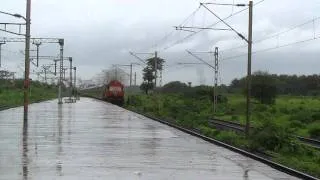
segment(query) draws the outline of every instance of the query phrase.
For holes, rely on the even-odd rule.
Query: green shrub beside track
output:
[[[158,89],[152,94],[146,95],[142,93],[126,93],[127,108],[135,111],[142,112],[148,115],[162,119],[186,128],[194,130],[208,136],[246,150],[257,153],[274,161],[320,178],[320,151],[303,144],[291,135],[296,135],[314,138],[319,138],[320,122],[320,98],[314,97],[281,95],[276,98],[274,104],[262,104],[257,100],[253,100],[252,109],[251,125],[254,127],[249,138],[245,137],[244,134],[227,131],[221,131],[209,126],[208,119],[215,117],[215,118],[245,124],[245,118],[246,104],[244,95],[234,93],[230,94],[225,93],[220,99],[215,116],[213,116],[212,109],[212,88],[205,86],[196,87],[192,88],[183,86],[178,91],[166,88]],[[85,94],[95,97],[100,98],[102,89],[90,89],[82,92]]]
[[[263,105],[256,102],[253,106],[252,124],[257,128],[251,132],[251,136],[247,139],[244,134],[225,131],[220,131],[209,126],[207,120],[212,117],[212,104],[206,93],[196,93],[191,96],[181,93],[174,93],[156,94],[150,95],[131,95],[127,108],[145,113],[160,118],[165,119],[178,125],[191,129],[196,129],[205,135],[238,147],[254,152],[262,152],[268,154],[268,157],[275,161],[285,165],[305,172],[320,178],[320,152],[302,144],[294,138],[292,138],[292,134],[296,134],[314,137],[319,137],[319,115],[316,109],[320,104],[320,100],[310,97],[293,97],[287,102],[288,97],[279,97],[274,105]],[[227,96],[229,101],[219,104],[218,113],[221,116],[216,118],[244,123],[245,116],[243,115],[245,111],[244,98],[239,95],[232,94]]]
[[[16,80],[12,82],[11,82],[4,80],[0,80],[0,106],[3,107],[11,107],[22,106],[23,104],[23,80]],[[30,103],[38,102],[46,100],[53,99],[57,97],[57,89],[55,86],[33,81],[31,83],[30,93],[29,91],[30,99]]]

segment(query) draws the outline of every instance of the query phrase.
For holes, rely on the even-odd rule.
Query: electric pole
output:
[[[134,78],[134,84],[136,87],[136,73],[135,71]]]
[[[3,41],[1,42],[0,43],[0,68],[1,66],[2,53],[1,55],[2,48],[1,50],[2,45],[7,44],[5,43],[7,42]]]
[[[133,64],[131,62],[130,67],[130,88],[132,85],[132,74]]]
[[[198,56],[191,52],[187,50],[186,51],[191,55],[198,60],[202,62],[203,63],[177,63],[180,64],[193,64],[191,65],[200,64],[206,65],[208,66],[214,70],[214,82],[213,93],[213,97],[212,110],[214,114],[216,113],[217,101],[217,95],[218,77],[218,71],[219,67],[218,58],[219,54],[218,53],[218,47],[215,47],[215,52],[211,51],[207,52],[197,52],[199,53],[212,55],[213,53],[215,58],[214,62],[214,66],[210,64]]]
[[[70,93],[69,91],[69,99],[71,103],[72,93],[72,57],[69,57],[70,67],[70,74],[69,87],[70,85],[69,89]]]
[[[155,84],[154,82],[155,87],[153,88],[156,88],[157,84],[157,57],[158,59],[157,55],[157,51],[155,51],[155,63],[154,61],[155,65]]]
[[[45,80],[46,85],[47,83],[47,69],[44,69],[45,78],[44,76]]]
[[[219,73],[218,75],[219,65],[218,58],[219,56],[218,51],[218,47],[215,47],[214,58],[215,56],[215,60],[214,64],[215,64],[214,68],[215,66],[214,71],[215,75],[214,76],[214,90],[213,92],[214,96],[214,114],[216,113],[218,96],[218,77]]]
[[[69,68],[63,68],[63,81],[66,81],[66,70]]]
[[[249,0],[249,21],[248,34],[248,38],[244,37],[241,33],[236,30],[231,26],[224,20],[218,16],[215,12],[209,9],[205,4],[216,4],[214,3],[200,3],[200,5],[207,9],[207,10],[217,18],[228,27],[232,31],[236,33],[241,39],[245,40],[248,44],[248,56],[247,69],[246,86],[247,90],[246,105],[246,121],[245,132],[247,137],[249,136],[250,126],[251,104],[250,106],[251,96],[251,70],[252,50],[252,28],[253,24],[252,20],[253,16],[253,1]],[[232,6],[236,6],[240,7],[247,6],[246,4],[229,4]],[[222,5],[229,5],[227,4],[219,4]]]
[[[162,81],[163,75],[162,77],[163,73],[162,68],[160,71],[160,78],[159,83],[159,87],[162,87]]]
[[[115,66],[117,68],[119,66],[131,67],[130,68],[130,72],[129,77],[130,75],[130,82],[129,80],[130,84],[130,88],[132,85],[133,71],[132,73],[133,69],[133,65],[141,65],[138,63],[131,63],[127,65],[118,64],[112,65]]]
[[[39,47],[42,43],[40,41],[38,42],[34,42],[32,43],[36,45],[37,61],[36,65],[38,68],[39,64]]]
[[[76,89],[76,67],[73,67],[74,73],[74,85],[73,83],[74,91],[74,96],[76,97],[77,96]]]
[[[58,100],[58,104],[62,104],[63,103],[62,100],[62,91],[63,75],[63,55],[64,39],[59,39],[60,51],[60,68],[59,83],[59,87]]]
[[[247,138],[249,136],[250,124],[251,107],[250,102],[251,104],[251,69],[252,51],[252,29],[253,23],[252,25],[253,11],[253,1],[250,0],[249,3],[249,21],[248,46],[248,59],[247,78],[247,106],[246,125],[246,129],[245,129]]]
[[[54,73],[55,77],[57,73],[57,61],[59,60],[54,60]]]
[[[43,66],[43,68],[45,76],[44,77],[46,85],[47,83],[47,71],[49,70],[50,66]]]
[[[118,80],[118,72],[117,71],[118,67],[116,65],[115,70],[115,79]]]
[[[24,76],[25,74],[24,87],[24,125],[27,125],[28,115],[29,93],[30,81],[29,79],[30,69],[29,52],[30,54],[30,37],[31,11],[31,0],[27,0],[26,9],[26,25],[25,44],[25,71]]]

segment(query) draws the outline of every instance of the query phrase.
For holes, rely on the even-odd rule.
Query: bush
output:
[[[232,121],[236,121],[240,118],[238,116],[232,115],[231,119]]]
[[[142,105],[142,101],[140,97],[139,99],[139,96],[135,95],[131,95],[133,96],[129,96],[128,99],[128,105],[141,106]]]
[[[281,156],[277,156],[274,160],[280,163],[290,167],[307,173],[314,176],[319,177],[320,177],[319,159],[320,156],[318,155],[311,158],[312,157],[305,157],[307,156],[300,157],[302,156],[289,155],[291,156],[286,155],[282,155]],[[316,158],[318,159],[315,159]]]
[[[290,127],[295,128],[302,128],[306,126],[301,122],[297,120],[293,120],[290,125]]]
[[[312,114],[312,118],[314,121],[319,120],[320,120],[320,112],[316,112]]]
[[[205,135],[206,136],[214,138],[214,137],[220,132],[215,129],[205,126],[201,125],[199,128],[201,133]]]
[[[265,121],[260,128],[256,128],[251,135],[251,140],[250,145],[252,149],[257,150],[257,149],[266,150],[276,151],[281,149],[286,146],[287,146],[292,142],[292,138],[290,133],[288,129],[277,125],[271,121]]]
[[[290,117],[290,119],[291,121],[296,120],[297,120],[303,123],[309,123],[313,122],[312,114],[308,111],[297,111],[299,112],[295,114]]]
[[[279,111],[284,114],[288,114],[289,112],[288,108],[284,107],[280,107],[282,108],[279,108]]]
[[[272,114],[276,114],[278,112],[276,107],[272,107],[270,110],[270,111]]]
[[[266,72],[257,71],[259,72],[255,72],[252,76],[252,89],[251,93],[252,97],[253,97],[261,103],[264,104],[274,104],[277,93],[276,79],[271,75]]]
[[[221,131],[218,135],[217,133],[216,139],[217,139],[224,142],[232,145],[237,144],[237,139],[239,138],[239,134],[238,136],[235,132],[229,131]]]
[[[309,132],[310,136],[310,137],[320,139],[320,125],[319,124],[315,126],[313,126],[311,127],[308,132]]]
[[[16,80],[15,83],[16,88],[23,89],[24,87],[24,80],[20,79],[21,80]]]
[[[186,115],[182,117],[178,117],[177,119],[177,122],[178,124],[183,126],[187,128],[193,128],[197,126],[197,124],[196,120],[193,119],[192,115],[184,114]]]
[[[225,103],[229,102],[228,101],[228,100],[227,96],[221,95],[222,94],[218,94],[216,95],[217,101],[218,104]],[[214,99],[215,97],[213,93],[210,93],[210,98],[211,102],[214,102]]]
[[[161,92],[168,93],[174,93],[185,92],[190,88],[187,86],[188,85],[179,81],[172,81],[174,82],[170,82],[166,84],[161,88]]]
[[[254,107],[254,111],[260,112],[264,112],[268,110],[268,106],[267,105],[259,104]]]
[[[253,117],[253,119],[254,117],[253,122],[260,122],[264,123],[262,122],[273,120],[273,114],[269,113],[271,112],[265,111],[267,112],[259,112],[254,114]]]

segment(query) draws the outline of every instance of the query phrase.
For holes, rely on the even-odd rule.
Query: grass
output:
[[[18,80],[14,83],[6,83],[1,84],[0,89],[0,106],[7,106],[12,107],[19,106],[23,105],[23,96],[24,98],[23,87],[20,81]],[[30,103],[38,102],[46,100],[53,99],[57,97],[57,88],[53,86],[44,84],[37,82],[31,82],[31,87],[29,93],[30,99]]]
[[[276,100],[276,104],[268,106],[260,104],[253,100],[252,111],[251,126],[259,126],[263,120],[266,116],[272,116],[276,124],[280,126],[288,127],[292,128],[297,135],[303,136],[310,137],[309,131],[315,126],[320,127],[320,98],[312,97],[286,96],[279,96]],[[225,112],[220,114],[218,118],[235,122],[238,122],[245,125],[246,119],[245,113],[246,111],[246,106],[245,97],[240,95],[232,94],[228,94],[228,100],[229,100],[227,105],[230,110],[229,112]]]
[[[156,93],[148,95],[142,94],[134,94],[128,93],[125,98],[130,100],[126,108],[139,111],[149,115],[164,119],[181,126],[192,129],[198,129],[203,134],[240,148],[255,152],[257,151],[269,154],[273,161],[277,162],[320,178],[320,153],[313,149],[304,145],[292,138],[292,134],[315,138],[319,138],[320,126],[320,98],[312,97],[288,96],[278,96],[274,105],[263,105],[252,99],[252,115],[250,120],[252,126],[256,127],[257,130],[251,134],[250,138],[246,138],[244,135],[226,131],[220,131],[208,126],[208,119],[214,117],[235,122],[239,122],[245,124],[246,118],[245,114],[246,110],[246,100],[244,96],[239,94],[227,94],[228,102],[218,104],[217,112],[214,116],[212,109],[212,103],[207,95],[195,92],[188,93],[168,93],[166,94]],[[88,94],[98,97],[102,91],[91,90]]]
[[[144,95],[142,94],[130,96],[130,104],[126,106],[130,109],[141,111],[150,115],[165,119],[187,128],[198,129],[204,134],[227,143],[247,150],[256,151],[262,151],[272,155],[272,160],[315,176],[320,178],[320,156],[319,152],[309,148],[290,138],[292,134],[296,134],[304,136],[318,136],[320,128],[320,123],[317,119],[320,115],[317,114],[320,107],[320,99],[312,97],[298,97],[280,96],[274,105],[263,105],[254,101],[252,107],[252,113],[251,124],[256,127],[263,127],[255,132],[252,132],[252,136],[248,139],[242,134],[237,134],[233,132],[220,131],[208,126],[207,120],[213,116],[212,109],[212,104],[208,97],[202,95],[190,97],[180,93],[172,94],[160,94]],[[219,104],[218,109],[219,118],[236,122],[244,123],[246,118],[245,115],[245,97],[235,94],[228,94],[228,103]]]
[[[80,91],[80,94],[85,95],[87,95],[92,96],[97,98],[101,98],[103,94],[103,89],[104,91],[103,87],[97,87],[99,88],[94,88]]]
[[[267,118],[272,117],[274,123],[280,126],[291,128],[297,135],[310,137],[310,132],[311,128],[320,126],[319,122],[320,116],[320,99],[312,97],[296,97],[280,96],[274,105],[264,105],[254,102],[252,106],[252,111],[251,126],[259,126]],[[206,98],[201,97],[197,98],[187,98],[180,94],[165,94],[167,95],[160,94],[147,96],[142,94],[139,97],[139,102],[137,107],[143,107],[142,109],[146,111],[152,111],[155,106],[157,102],[159,102],[158,113],[166,115],[173,116],[178,113],[187,113],[184,111],[188,110],[188,113],[193,112],[201,113],[213,118],[212,107],[212,103]],[[246,110],[245,98],[240,95],[233,95],[228,95],[228,103],[218,105],[218,113],[217,118],[245,124],[246,118],[245,114]],[[140,102],[146,102],[143,104]],[[167,113],[166,109],[169,109]]]

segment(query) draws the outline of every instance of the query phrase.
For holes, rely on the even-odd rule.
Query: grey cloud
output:
[[[185,49],[191,49],[196,51],[209,50],[218,45],[221,50],[246,44],[236,34],[229,32],[205,31],[164,51],[162,49],[189,34],[188,32],[179,32],[173,31],[172,35],[163,40],[164,35],[173,30],[172,26],[180,24],[185,17],[198,7],[198,1],[192,0],[164,0],[160,1],[140,0],[121,0],[95,0],[91,1],[81,0],[73,0],[63,1],[49,0],[43,1],[37,0],[33,2],[32,15],[32,32],[34,37],[61,37],[66,39],[65,55],[74,57],[75,63],[79,68],[79,74],[84,80],[92,77],[103,69],[107,69],[113,64],[124,64],[137,61],[129,55],[128,51],[148,52],[156,50],[153,45],[158,44],[157,49],[160,50],[159,55],[167,59],[167,64],[172,66],[177,62],[198,62],[185,53]],[[320,3],[316,0],[303,1],[297,0],[266,0],[254,8],[254,40],[259,39],[269,35],[289,28],[294,25],[304,22],[320,15]],[[253,70],[267,70],[273,73],[318,73],[314,67],[319,66],[319,62],[315,60],[319,45],[312,42],[257,54],[253,56]],[[212,84],[213,75],[212,70],[206,67],[192,67],[176,66],[164,71],[164,83],[174,80],[191,81],[195,84],[200,84],[201,75],[205,77],[207,84]],[[229,83],[232,79],[246,74],[246,56],[221,62],[221,79],[223,83]],[[194,18],[190,19],[185,25],[195,25],[202,26],[210,24],[216,21],[215,17],[200,9]],[[243,34],[247,35],[248,14],[246,12],[233,17],[228,22]],[[281,43],[291,42],[300,38],[308,37],[312,31],[312,26],[306,26],[291,34],[281,37]],[[1,3],[3,10],[23,14],[25,4],[17,0],[6,0]],[[15,71],[15,65],[23,61],[23,57],[9,53],[4,53],[10,63],[7,67]],[[58,46],[52,45],[41,46],[41,55],[56,55],[59,51]],[[232,12],[231,8],[210,7],[223,18]],[[246,47],[242,49],[220,53],[223,58],[246,53]],[[254,51],[272,46],[278,42],[273,39],[254,46]],[[17,51],[23,49],[23,45],[9,45],[6,50]],[[139,72],[138,76],[141,82],[141,67],[136,67],[135,71]],[[1,21],[8,20],[7,17],[0,16]],[[316,26],[320,35],[320,22]],[[222,23],[216,27],[225,27]],[[203,70],[203,75],[198,73]],[[210,58],[204,56],[205,60]],[[234,12],[240,9],[235,8]],[[0,36],[5,35],[1,32]]]

